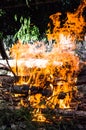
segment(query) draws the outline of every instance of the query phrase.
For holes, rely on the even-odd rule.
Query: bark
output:
[[[52,113],[58,117],[62,117],[61,116],[65,118],[68,118],[79,119],[77,120],[81,119],[79,120],[84,119],[85,121],[86,117],[86,111],[81,110],[67,109],[41,109],[42,113],[45,114],[50,113],[48,112]]]
[[[6,53],[2,39],[0,39],[0,52],[3,59],[8,59],[8,57]]]

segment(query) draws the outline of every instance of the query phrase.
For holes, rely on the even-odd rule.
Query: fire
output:
[[[83,10],[86,5],[86,4],[85,0],[84,0],[77,10],[73,13],[67,13],[67,19],[63,26],[64,27],[60,27],[61,23],[60,18],[61,13],[57,13],[50,16],[50,17],[53,22],[54,27],[51,34],[50,30],[49,29],[47,34],[49,42],[49,45],[45,44],[43,41],[41,42],[38,41],[33,44],[24,44],[23,45],[21,41],[18,41],[16,45],[15,43],[10,50],[11,54],[11,57],[15,59],[16,60],[16,64],[17,65],[12,68],[15,73],[21,77],[18,83],[16,84],[27,84],[31,88],[30,89],[34,86],[36,87],[35,88],[40,90],[39,93],[34,94],[31,94],[31,90],[29,91],[29,95],[28,99],[32,107],[37,109],[38,110],[42,108],[46,108],[49,107],[54,109],[55,108],[70,108],[70,105],[73,97],[73,93],[78,91],[75,85],[77,78],[77,74],[80,68],[79,63],[80,61],[78,56],[75,52],[76,46],[76,39],[80,38],[83,28],[86,24],[82,15]],[[47,48],[50,46],[52,48],[49,52]],[[41,116],[41,111],[40,114],[41,118],[42,118],[42,116],[44,121],[45,119],[42,114]],[[55,43],[51,44],[51,42],[53,39]],[[23,75],[27,77],[24,79]],[[29,65],[27,61],[31,61],[29,63]],[[50,29],[50,25],[49,23],[49,27]],[[22,61],[22,62],[19,61],[23,60]],[[42,120],[41,119],[37,119],[40,120]]]
[[[60,18],[60,17],[62,14],[57,12],[57,13],[50,16],[51,21],[52,20],[54,28],[52,29],[54,30],[50,29],[51,27],[50,22],[48,25],[49,28],[48,33],[48,38],[51,39],[55,39],[57,42],[58,44],[58,40],[59,34],[63,34],[67,36],[70,34],[72,37],[72,38],[77,39],[82,39],[83,35],[82,30],[83,32],[83,27],[86,27],[86,21],[84,19],[83,14],[82,16],[83,12],[83,11],[86,6],[86,2],[85,0],[81,0],[83,1],[81,3],[77,10],[73,13],[67,12],[67,16],[66,19],[67,19],[64,24],[61,23]],[[51,32],[52,30],[52,34]],[[61,27],[62,26],[64,27]]]
[[[21,75],[21,77],[18,83],[16,84],[27,84],[31,87],[34,86],[37,88],[43,88],[44,93],[39,93],[34,95],[30,95],[30,99],[29,99],[32,106],[38,108],[46,108],[46,106],[48,106],[52,108],[54,108],[57,106],[60,108],[69,108],[72,98],[72,94],[74,87],[74,85],[76,81],[77,73],[79,69],[79,59],[77,55],[76,55],[74,51],[75,47],[75,43],[72,40],[70,36],[67,37],[62,34],[61,34],[59,38],[60,38],[59,45],[58,44],[54,44],[51,52],[46,52],[46,44],[44,47],[43,43],[40,42],[39,48],[37,48],[37,45],[33,44],[35,45],[22,44],[20,41],[11,48],[11,51],[12,57],[13,55],[17,62],[17,73],[15,65],[13,69],[15,73]],[[28,67],[30,65],[25,66],[24,61],[27,60],[31,60],[29,59],[38,60],[36,59],[41,59],[45,64],[44,66],[40,67],[36,64],[36,66]],[[18,64],[18,63],[20,59],[23,60],[22,64]],[[44,104],[39,105],[44,99],[46,103]],[[27,76],[26,79],[22,78],[22,76]],[[43,49],[39,49],[42,48],[43,46]],[[47,62],[44,61],[46,60]],[[35,53],[34,51],[35,49]],[[21,52],[21,56],[20,54]]]
[[[42,114],[40,109],[36,109],[38,110],[34,111],[34,116],[33,121],[43,122],[47,122],[47,121],[44,115]]]

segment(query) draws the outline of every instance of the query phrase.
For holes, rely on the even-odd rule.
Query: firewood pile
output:
[[[10,71],[12,72],[10,68],[4,65],[5,66],[1,66],[0,69],[4,71],[4,74],[1,74],[0,77],[0,105],[1,103],[0,109],[3,109],[5,107],[11,109],[17,109],[21,107],[20,101],[23,100],[24,103],[27,104],[28,109],[30,106],[29,101],[27,99],[30,95],[34,95],[39,93],[46,97],[47,98],[51,96],[52,94],[52,89],[48,88],[48,87],[43,89],[43,88],[38,87],[34,86],[29,87],[31,86],[25,84],[19,85],[15,85],[15,83],[19,80],[20,76],[15,76],[14,73],[11,77],[11,75],[7,75],[7,72]],[[43,109],[41,110],[44,114],[49,112],[49,111],[54,113],[56,115],[60,117],[60,116],[64,116],[66,118],[72,118],[77,119],[81,121],[82,119],[85,120],[86,118],[86,65],[82,63],[85,63],[85,51],[81,50],[80,49],[79,54],[81,59],[81,66],[83,66],[82,68],[78,75],[78,79],[76,83],[77,89],[78,87],[78,92],[76,96],[74,96],[74,99],[73,99],[71,104],[69,105],[71,106],[70,109],[61,109],[57,107],[58,108],[52,109]],[[60,93],[60,94],[56,96],[60,99],[62,99],[64,98],[66,93]],[[59,80],[58,78],[57,81]],[[29,92],[30,90],[30,94]]]
[[[39,88],[35,86],[29,87],[31,86],[23,84],[21,85],[14,85],[14,83],[21,77],[16,77],[16,80],[15,77],[9,76],[0,76],[0,84],[1,82],[0,89],[0,102],[2,102],[2,104],[6,103],[5,104],[5,106],[3,105],[4,106],[4,107],[15,108],[19,107],[20,100],[23,99],[23,101],[29,105],[28,100],[27,102],[27,98],[29,95],[29,89],[30,91],[30,95],[34,95],[38,93],[40,93],[44,96],[46,96],[46,98],[52,95],[52,90],[49,88]],[[78,92],[78,93],[75,98],[77,98],[72,100],[74,100],[71,104],[71,108],[69,109],[64,110],[56,109],[53,111],[57,114],[63,115],[68,117],[73,116],[77,117],[78,118],[86,118],[86,90],[85,92],[86,88],[86,77],[85,79],[86,75],[86,67],[84,67],[80,73],[78,77],[78,80],[76,84],[77,84]],[[58,96],[57,94],[58,98],[64,98],[65,94],[66,93],[60,93]],[[18,96],[15,96],[15,94],[18,94]]]

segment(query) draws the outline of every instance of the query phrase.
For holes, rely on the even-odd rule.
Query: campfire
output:
[[[64,27],[61,27],[61,23],[60,19],[61,13],[57,13],[50,16],[51,21],[52,19],[53,26],[54,26],[52,30],[50,29],[51,25],[49,23],[48,25],[49,29],[47,33],[48,42],[47,44],[42,41],[37,41],[32,44],[26,43],[23,44],[20,40],[15,44],[14,44],[10,50],[10,55],[13,60],[11,61],[10,59],[9,64],[10,66],[15,75],[15,80],[12,85],[11,88],[11,93],[13,93],[12,97],[20,97],[19,105],[26,107],[30,107],[34,109],[32,113],[33,113],[34,116],[33,120],[40,121],[46,121],[46,118],[43,113],[46,112],[51,109],[52,110],[56,113],[62,114],[67,115],[73,112],[75,112],[75,113],[75,115],[79,116],[79,113],[76,112],[75,111],[76,107],[79,103],[79,102],[80,101],[76,100],[79,94],[77,86],[77,82],[78,78],[77,77],[81,69],[81,60],[77,53],[76,52],[77,48],[76,43],[77,40],[81,40],[84,35],[82,32],[83,28],[86,24],[82,15],[83,10],[86,6],[86,4],[85,0],[84,0],[77,10],[73,13],[67,13],[67,18],[66,22],[62,25]],[[81,112],[81,114],[86,116],[86,113]]]
[[[76,54],[74,50],[75,50],[75,43],[70,36],[67,37],[62,34],[61,34],[59,38],[59,40],[58,44],[53,43],[51,52],[47,50],[47,48],[49,45],[47,45],[41,42],[34,43],[33,45],[27,44],[22,44],[20,41],[11,48],[11,56],[15,59],[16,65],[12,67],[13,73],[14,71],[16,75],[20,77],[18,81],[14,83],[14,89],[18,88],[19,87],[24,93],[24,89],[26,88],[28,97],[27,96],[27,100],[26,104],[21,98],[20,104],[24,106],[28,106],[29,105],[35,109],[36,109],[35,114],[40,115],[41,111],[40,109],[44,109],[51,108],[53,109],[58,108],[63,108],[61,109],[67,108],[71,108],[71,103],[73,99],[77,92],[76,84],[78,71],[79,71],[79,58]],[[45,118],[42,119],[45,120]]]
[[[54,108],[57,106],[60,108],[69,108],[72,98],[72,94],[76,92],[77,88],[76,90],[75,84],[77,79],[77,73],[79,70],[79,60],[78,56],[74,53],[75,46],[73,42],[70,37],[66,37],[63,35],[61,35],[59,41],[61,38],[61,42],[60,40],[59,45],[55,44],[53,46],[51,52],[46,52],[46,44],[44,47],[44,43],[39,42],[33,45],[23,44],[19,42],[12,47],[11,50],[11,55],[14,56],[16,62],[16,66],[13,67],[13,72],[14,70],[15,74],[20,76],[20,77],[19,81],[14,85],[20,85],[24,84],[28,86],[30,91],[30,93],[37,93],[33,96],[31,95],[29,96],[30,104],[35,107],[39,108],[39,104],[43,100],[47,103],[45,104],[40,105],[40,107],[44,107],[45,108],[47,104],[47,106]],[[25,50],[27,50],[25,54],[24,52],[23,54],[23,50],[25,53]],[[31,66],[29,66],[29,64],[30,62]],[[18,52],[16,51],[19,50]],[[29,63],[28,62],[26,61],[29,61]],[[21,62],[22,60],[22,64]]]

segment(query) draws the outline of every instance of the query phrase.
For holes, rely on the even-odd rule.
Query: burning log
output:
[[[2,79],[2,84],[3,88],[5,88],[9,90],[10,86],[11,88],[12,93],[24,94],[28,93],[29,89],[30,89],[31,89],[31,93],[35,94],[35,93],[39,92],[38,93],[42,91],[46,91],[46,92],[46,96],[48,92],[47,91],[51,91],[52,89],[51,88],[49,89],[48,85],[47,87],[43,89],[43,88],[40,87],[42,86],[36,87],[38,86],[33,86],[30,88],[30,86],[25,84],[19,85],[14,85],[15,81],[16,83],[20,77],[18,77],[15,79],[14,77],[6,76],[8,77],[4,76],[6,77],[2,76],[1,81]],[[86,86],[85,88],[85,79],[82,78],[82,80],[78,80],[76,84],[78,88],[78,90],[82,90],[81,91],[85,90]],[[67,96],[65,94],[65,93],[61,93],[63,94],[59,95],[59,99],[61,95],[61,97]],[[57,82],[58,82],[62,79],[59,80],[58,78]],[[45,95],[45,92],[43,92],[43,95]]]
[[[44,95],[48,96],[49,95],[47,94],[52,95],[52,89],[49,84],[50,84],[50,81],[48,85],[45,84],[46,87],[42,88],[44,87],[38,86],[40,87],[35,86],[29,87],[31,86],[27,84],[26,86],[26,84],[18,85],[14,85],[14,83],[18,81],[21,77],[19,76],[16,77],[16,80],[14,77],[6,76],[2,76],[1,79],[2,84],[3,88],[8,89],[8,91],[10,87],[12,93],[23,94],[28,94],[29,89],[31,92],[31,94],[42,93],[42,95],[46,96]],[[78,90],[84,91],[82,90],[86,88],[85,85],[86,80],[85,82],[86,77],[84,75],[85,78],[80,77],[82,78],[78,80],[76,84],[78,86]],[[59,98],[64,98],[66,96],[65,93],[61,93],[58,97]],[[61,79],[57,79],[57,82],[61,81]],[[64,82],[66,82],[65,80]]]
[[[49,88],[43,88],[34,86],[30,87],[29,85],[22,84],[24,85],[15,85],[11,87],[11,92],[17,94],[24,94],[28,96],[28,94],[29,90],[31,95],[32,95],[40,93],[41,94],[44,96],[49,97],[51,96],[53,92],[51,88],[47,87]]]

